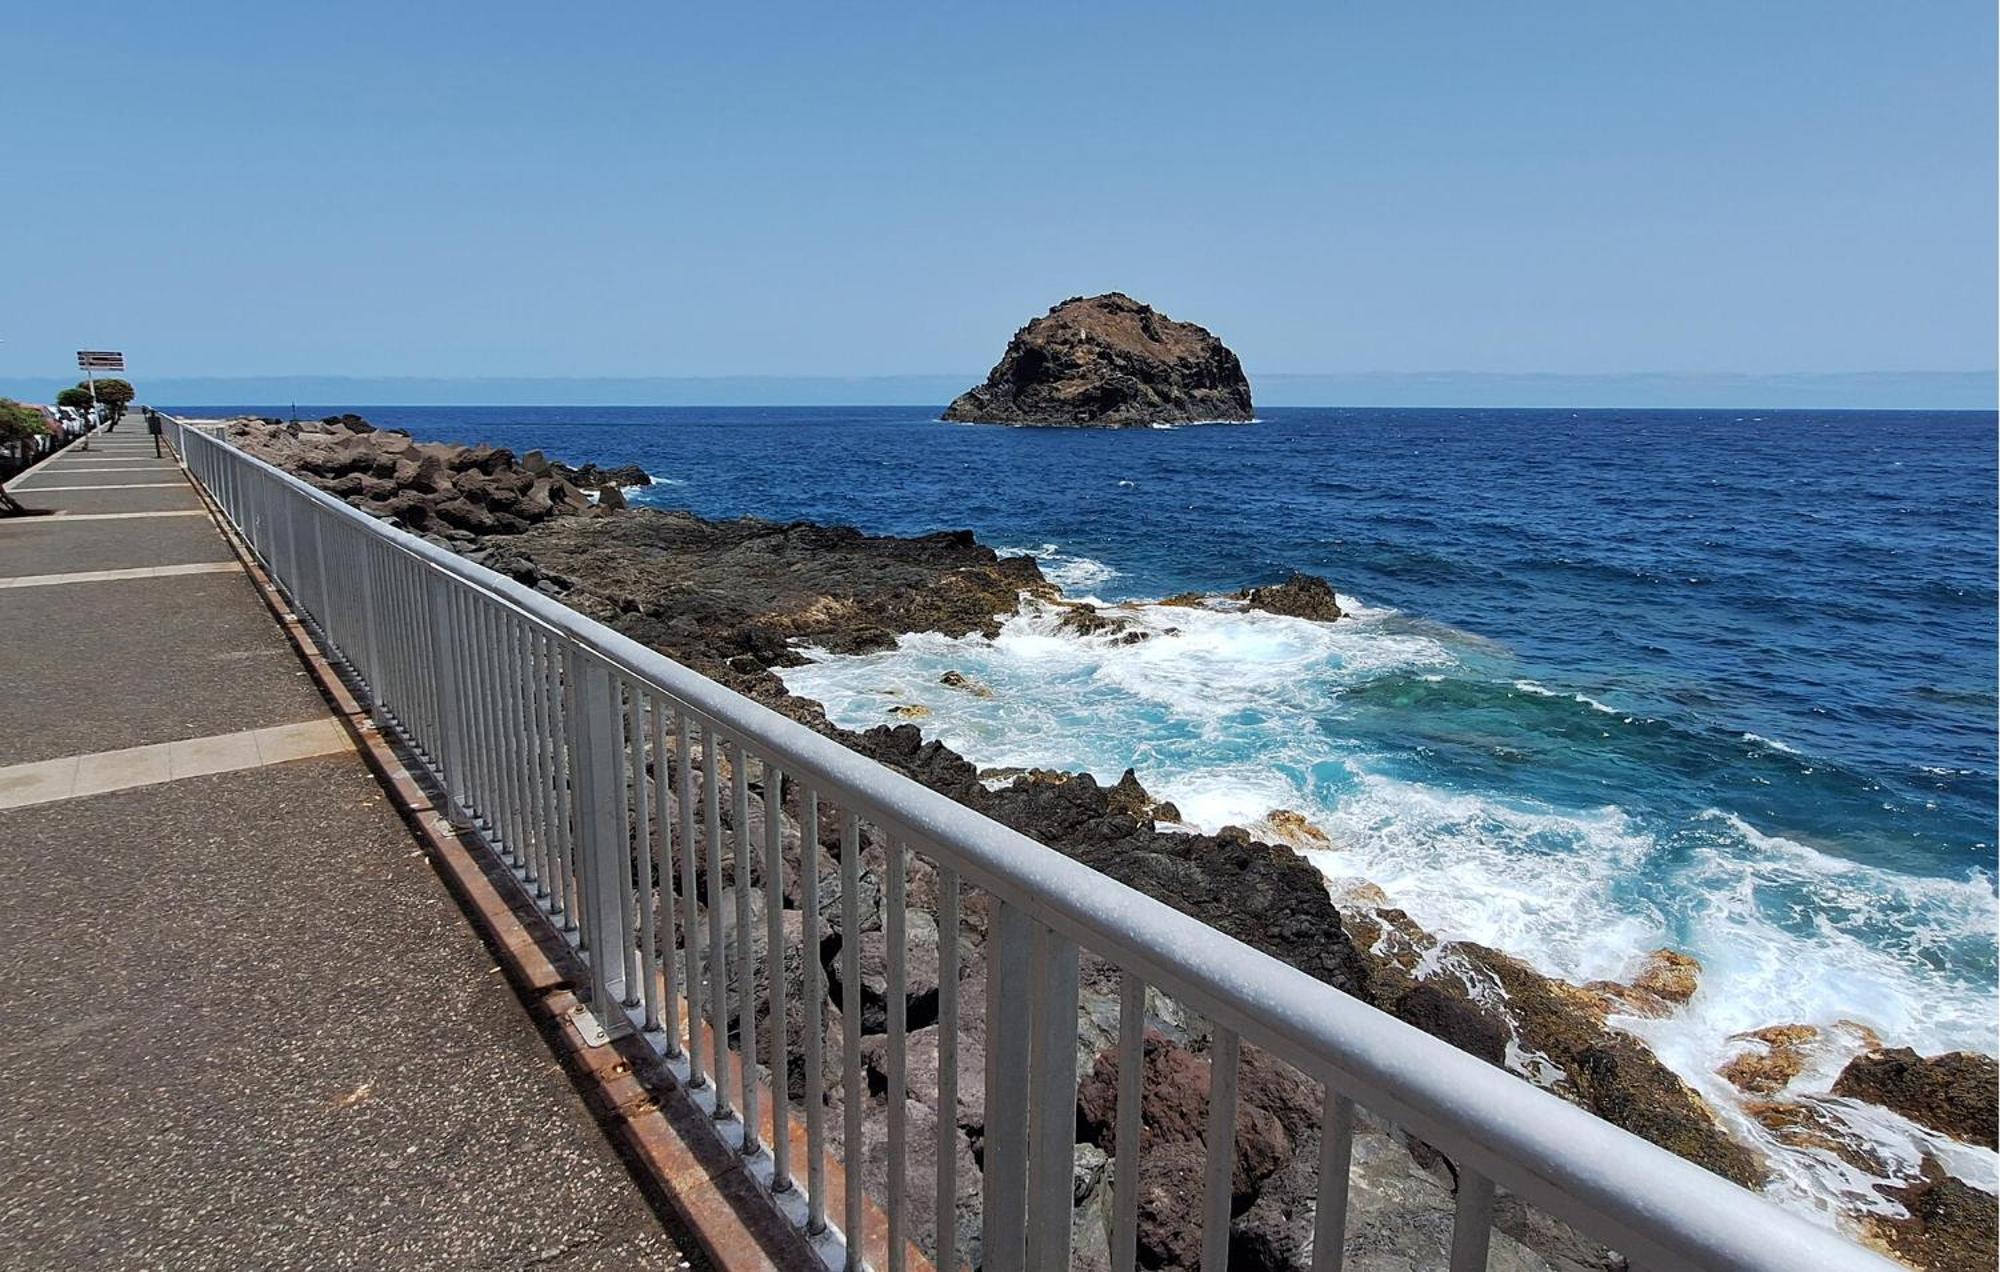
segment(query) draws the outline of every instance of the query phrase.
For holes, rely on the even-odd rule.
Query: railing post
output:
[[[994,900],[987,955],[986,1129],[983,1179],[982,1272],[1026,1272],[1027,1174],[1027,1134],[1029,1098],[1030,1002],[1037,990],[1030,981],[1033,923],[1023,909]]]
[[[435,766],[446,792],[447,814],[455,825],[466,824],[462,808],[464,781],[464,747],[456,664],[463,656],[463,645],[449,601],[450,582],[427,568],[421,573],[435,636],[429,652],[431,671],[440,701],[440,744]],[[371,659],[375,631],[370,617],[366,630]],[[366,555],[364,551],[364,579]]]
[[[619,1034],[628,1026],[620,1005],[625,996],[625,968],[620,911],[620,887],[615,868],[620,856],[618,807],[623,798],[615,752],[620,716],[610,669],[571,646],[564,651],[573,696],[567,722],[570,732],[571,778],[577,797],[577,864],[580,876],[581,922],[591,975],[592,1008],[607,1034]]]

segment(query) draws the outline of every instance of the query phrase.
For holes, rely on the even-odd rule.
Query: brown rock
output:
[[[1142,1183],[1157,1152],[1171,1145],[1204,1145],[1210,1092],[1210,1066],[1208,1060],[1150,1030],[1145,1043],[1142,1106]],[[1242,1208],[1254,1196],[1258,1184],[1290,1163],[1294,1145],[1278,1115],[1259,1104],[1244,1089],[1239,1066],[1239,1097],[1235,1129],[1235,1156],[1231,1190]],[[1101,1052],[1079,1087],[1078,1106],[1079,1125],[1087,1139],[1115,1155],[1118,1070],[1116,1051]],[[1260,1061],[1254,1071],[1257,1091],[1265,1091],[1291,1115],[1297,1116],[1289,1090],[1273,1065]]]
[[[1439,980],[1427,980],[1415,984],[1395,999],[1390,1009],[1396,1017],[1496,1066],[1504,1061],[1509,1033],[1504,1022],[1472,1002],[1456,984]]]
[[[1971,1144],[2000,1148],[2000,1129],[1996,1125],[1996,1060],[1970,1051],[1923,1057],[1907,1047],[1870,1052],[1851,1061],[1837,1078],[1832,1093],[1881,1105],[1933,1130]]]
[[[1877,1184],[1878,1191],[1902,1203],[1908,1212],[1906,1220],[1871,1215],[1866,1222],[1871,1238],[1917,1269],[1987,1272],[2000,1260],[2000,1224],[1996,1224],[1996,1197],[1947,1174],[1934,1158],[1925,1158],[1921,1178],[1902,1188]]]
[[[1701,965],[1694,957],[1663,947],[1651,952],[1643,966],[1630,982],[1634,988],[1676,1005],[1685,1005],[1697,990]]]
[[[1316,621],[1334,621],[1343,615],[1331,585],[1324,578],[1296,572],[1284,583],[1247,589],[1237,596],[1250,607],[1277,614]]]
[[[1734,1040],[1750,1042],[1752,1047],[1721,1066],[1716,1072],[1739,1089],[1749,1094],[1770,1095],[1782,1090],[1804,1069],[1807,1061],[1806,1047],[1820,1039],[1820,1031],[1811,1025],[1779,1025],[1735,1035]]]
[[[965,674],[954,669],[945,671],[938,682],[947,687],[958,689],[979,698],[993,698],[993,692],[990,688]]]
[[[1764,1127],[1780,1142],[1797,1149],[1822,1151],[1835,1155],[1871,1175],[1886,1176],[1890,1170],[1865,1137],[1858,1134],[1834,1112],[1812,1097],[1793,1100],[1749,1100],[1742,1105],[1745,1113]]]
[[[1327,833],[1302,814],[1294,810],[1279,808],[1271,811],[1249,828],[1252,835],[1268,842],[1283,843],[1302,850],[1318,850],[1332,848],[1331,840]]]
[[[1251,390],[1236,356],[1204,328],[1171,319],[1119,292],[1093,297],[1068,299],[1017,331],[985,382],[957,398],[943,414],[947,420],[1067,426],[1133,427],[1168,422],[1252,419]]]

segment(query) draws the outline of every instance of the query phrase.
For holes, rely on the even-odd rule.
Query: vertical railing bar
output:
[[[474,721],[473,738],[474,777],[471,808],[475,825],[491,835],[496,832],[491,817],[492,768],[491,763],[491,691],[487,676],[489,662],[490,636],[487,626],[491,609],[478,594],[467,591],[472,646],[467,668],[473,690],[469,696]]]
[[[1028,1090],[1030,977],[1032,925],[1026,912],[988,894],[989,920],[987,959],[986,1113],[982,1189],[982,1272],[1025,1272],[1026,1176]]]
[[[885,850],[885,938],[887,1019],[888,1193],[886,1200],[888,1224],[888,1272],[905,1272],[907,1097],[906,1072],[907,980],[906,847],[899,837],[891,836]]]
[[[1207,1146],[1205,1166],[1202,1239],[1202,1268],[1220,1272],[1227,1268],[1235,1150],[1234,1146],[1238,1080],[1239,1036],[1232,1030],[1217,1028],[1210,1052],[1210,1095],[1206,1130]]]
[[[436,584],[434,573],[419,561],[413,575],[411,619],[419,634],[416,644],[416,660],[423,673],[419,678],[421,709],[420,739],[417,744],[418,753],[434,768],[443,750],[438,724],[437,707],[439,684],[424,656],[425,652],[436,649],[436,635],[428,602],[430,593]]]
[[[678,998],[680,987],[676,964],[674,865],[669,828],[672,820],[669,774],[670,753],[666,741],[666,702],[650,687],[646,694],[649,713],[652,754],[652,888],[648,891],[650,928],[646,946],[652,962],[647,970],[648,1026],[665,1034],[667,1056],[680,1057]],[[656,986],[656,979],[663,973],[664,986]]]
[[[1312,1272],[1339,1272],[1343,1264],[1353,1128],[1355,1109],[1352,1101],[1328,1089],[1324,1098],[1314,1229]]]
[[[623,1006],[634,1009],[642,1004],[641,964],[635,908],[637,903],[636,864],[645,856],[643,819],[639,806],[643,784],[643,736],[637,711],[638,689],[626,676],[614,675],[610,707],[614,714],[613,732],[618,740],[614,765],[617,776],[618,851],[613,858],[618,877],[619,933],[619,958],[624,970]]]
[[[1076,1105],[1076,1026],[1078,1011],[1078,962],[1076,945],[1047,927],[1035,924],[1032,980],[1031,1077],[1032,1103],[1029,1112],[1030,1169],[1027,1261],[1030,1268],[1066,1268],[1070,1265]]]
[[[698,889],[698,868],[694,830],[694,793],[691,719],[683,712],[676,710],[675,725],[677,739],[676,772],[678,785],[677,822],[680,844],[681,891],[683,908],[682,945],[686,964],[684,990],[687,1003],[688,1052],[691,1087],[698,1089],[708,1082],[703,1067],[700,1040],[703,1001]]]
[[[861,1029],[862,995],[860,980],[860,829],[858,816],[844,807],[841,811],[841,955],[842,965],[843,1084],[845,1200],[846,1269],[855,1272],[863,1266],[863,1204],[864,1146],[862,1134],[862,1102],[865,1093],[861,1070]]]
[[[526,731],[519,715],[521,702],[520,667],[515,647],[520,622],[511,610],[501,609],[498,614],[499,626],[496,665],[498,676],[498,709],[502,724],[504,771],[502,802],[514,869],[521,878],[529,878],[533,872],[525,820],[525,800],[526,784],[523,777]]]
[[[1121,974],[1118,1056],[1118,1092],[1114,1128],[1113,1221],[1109,1261],[1113,1272],[1132,1272],[1136,1265],[1137,1204],[1143,1092],[1145,1013],[1145,984],[1139,976],[1128,971]]]
[[[569,791],[570,845],[573,893],[568,924],[577,934],[577,948],[595,968],[595,960],[588,957],[596,941],[588,913],[590,876],[588,844],[591,830],[587,824],[590,782],[583,687],[580,682],[581,650],[567,641],[559,647],[563,663],[563,723],[562,732],[566,786]]]
[[[767,761],[764,768],[763,807],[765,842],[766,973],[769,1070],[771,1074],[772,1116],[773,1192],[784,1192],[791,1188],[790,1138],[788,1132],[787,998],[785,980],[783,832],[783,807],[784,773],[780,767]],[[801,862],[806,848],[801,844]]]
[[[723,875],[722,871],[719,757],[721,737],[711,722],[702,721],[703,750],[703,804],[708,883],[709,954],[708,963],[712,1072],[716,1097],[713,1115],[719,1119],[730,1115],[729,1091],[730,1085],[726,1056],[728,980],[722,916]]]
[[[1458,1165],[1458,1194],[1454,1217],[1449,1267],[1452,1272],[1483,1272],[1487,1266],[1491,1232],[1493,1185],[1490,1179],[1467,1166]]]
[[[556,796],[558,860],[558,910],[562,913],[565,931],[579,931],[576,913],[580,889],[576,874],[575,832],[576,828],[575,796],[571,778],[572,764],[569,752],[569,666],[558,637],[552,632],[544,640],[550,663],[549,705],[552,721],[549,737],[553,789]]]
[[[756,972],[753,950],[751,876],[756,853],[749,823],[748,773],[752,756],[740,738],[732,740],[732,873],[736,936],[737,1052],[741,1065],[741,1108],[744,1125],[742,1153],[754,1157],[760,1149],[759,1120],[759,1085],[756,1073],[756,1033],[754,1019]]]
[[[549,745],[550,723],[547,707],[547,694],[550,674],[541,631],[531,623],[526,629],[523,655],[529,678],[528,716],[531,739],[531,762],[534,793],[533,804],[537,846],[537,869],[534,879],[536,896],[546,902],[560,887],[555,845],[553,807],[554,797]]]
[[[649,787],[647,709],[646,696],[637,682],[627,681],[630,740],[633,758],[631,778],[634,810],[633,860],[639,923],[640,974],[645,1030],[658,1030],[660,1022],[657,932],[656,852],[652,824],[656,815]],[[655,754],[654,765],[664,765],[664,751]],[[664,801],[657,815],[664,815]]]
[[[824,968],[821,959],[819,861],[818,791],[812,784],[802,782],[799,795],[800,887],[804,976],[802,1013],[807,1141],[808,1234],[817,1235],[826,1230],[825,1111],[823,1038]]]
[[[937,1234],[934,1266],[942,1272],[957,1272],[956,1196],[957,1192],[957,1037],[959,1022],[959,963],[960,911],[959,880],[956,871],[940,862],[936,863],[937,923],[939,932],[938,1017],[936,1031],[938,1086],[937,1101],[935,1205]]]

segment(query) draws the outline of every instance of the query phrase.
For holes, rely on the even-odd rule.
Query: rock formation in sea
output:
[[[904,539],[800,522],[708,521],[686,512],[594,506],[570,482],[487,447],[434,446],[344,420],[332,425],[235,424],[232,439],[350,501],[506,574],[958,801],[1456,1046],[1735,1181],[1756,1186],[1770,1164],[1619,1019],[1670,1017],[1699,993],[1700,964],[1672,950],[1651,951],[1624,981],[1562,982],[1497,949],[1434,937],[1371,885],[1353,881],[1336,892],[1297,849],[1324,850],[1330,837],[1295,811],[1275,810],[1254,828],[1193,834],[1129,772],[1108,787],[1088,775],[1046,770],[987,774],[910,723],[843,730],[772,671],[801,661],[799,643],[847,653],[889,648],[902,633],[995,634],[1024,594],[1065,606],[1065,626],[1083,639],[1121,641],[1139,636],[1123,616],[1065,600],[1030,557],[1001,557],[963,530]],[[800,792],[784,790],[786,1022],[793,1101],[803,1099],[805,960],[821,963],[827,1064],[838,1066],[844,1003],[861,1011],[869,1105],[861,1177],[879,1197],[887,1180],[883,908],[888,843],[870,827],[861,837],[861,929],[842,931],[838,810],[821,807],[819,844],[802,843]],[[969,893],[961,929],[958,1107],[937,1107],[937,874],[919,853],[909,874],[909,1190],[913,1238],[928,1248],[939,1219],[928,1210],[937,1127],[948,1120],[966,1191],[949,1223],[965,1263],[977,1266],[978,1168],[984,1137],[985,899]],[[1236,1140],[1231,1267],[1287,1272],[1310,1268],[1319,1133],[1317,1088],[1274,1058],[1245,1047]],[[1139,1244],[1146,1267],[1195,1267],[1209,1025],[1164,996],[1148,992]],[[1348,1246],[1379,1255],[1383,1266],[1441,1266],[1447,1257],[1457,1171],[1433,1149],[1364,1112],[1356,1126]],[[1108,1265],[1119,973],[1086,951],[1081,964],[1075,1237],[1080,1268]],[[1995,1199],[1926,1156],[1917,1174],[1875,1188],[1902,1213],[1848,1215],[1852,1230],[1915,1266],[1992,1266]],[[1971,1145],[1994,1143],[1993,1060],[1961,1054],[1929,1058],[1872,1047],[1840,1076],[1834,1096],[1872,1102]],[[1744,1110],[1800,1152],[1831,1152],[1883,1174],[1846,1138],[1819,1096],[1787,1090],[1818,1030],[1787,1024],[1743,1035],[1744,1054],[1722,1076],[1754,1099]],[[1518,1269],[1617,1269],[1624,1260],[1504,1195],[1496,1202],[1495,1264]],[[1326,581],[1301,575],[1228,601],[1326,622],[1340,612]],[[816,951],[803,949],[798,866],[817,860],[823,938]],[[845,940],[862,943],[862,984],[843,986]],[[961,693],[994,692],[959,672],[941,681]],[[754,940],[764,941],[763,889],[752,889]],[[762,843],[759,788],[748,835]],[[842,1085],[827,1073],[836,1126]]]
[[[1068,299],[1017,331],[985,382],[955,399],[943,414],[946,420],[1056,426],[1133,427],[1199,421],[1246,421],[1252,418],[1251,389],[1235,354],[1202,326],[1173,320],[1120,292]]]

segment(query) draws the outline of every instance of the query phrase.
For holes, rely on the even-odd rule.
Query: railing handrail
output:
[[[1526,1201],[1646,1267],[1862,1269],[1895,1266],[1858,1244],[1351,996],[878,763],[509,578],[345,503],[204,429],[180,430],[217,447],[326,512],[368,530],[426,565],[520,612],[620,671],[672,696],[724,735],[748,739],[795,774],[890,829],[901,831],[984,889],[1295,1066],[1353,1102],[1381,1115]]]

